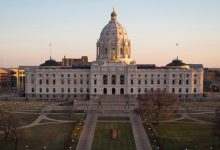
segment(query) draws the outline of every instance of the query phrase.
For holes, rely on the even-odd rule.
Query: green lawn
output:
[[[81,121],[83,119],[84,120],[86,116],[86,114],[49,114],[46,116],[53,119],[64,120],[68,120]]]
[[[98,123],[96,127],[96,129],[93,141],[92,150],[134,150],[136,149],[131,126],[130,123]],[[119,138],[116,140],[112,140],[110,137],[110,130],[114,128],[117,128],[119,132]]]
[[[215,120],[216,114],[214,113],[207,113],[205,114],[189,114],[190,117],[201,120],[209,122],[215,122]]]
[[[210,125],[192,124],[182,123],[174,123],[172,124],[161,124],[157,126],[155,126],[159,136],[160,141],[166,150],[182,150],[188,148],[186,149],[193,150],[207,150],[211,147],[214,149],[219,149],[220,143],[217,138],[213,135],[212,130],[214,126]]]
[[[73,123],[67,123],[65,124],[60,124],[44,125],[28,128],[22,130],[23,133],[19,142],[18,150],[26,150],[25,146],[27,145],[31,150],[42,150],[44,145],[45,146],[47,147],[47,150],[62,150],[64,146],[64,141],[66,141],[70,132],[73,127]],[[9,142],[7,147],[5,144],[2,136],[4,135],[2,134],[0,134],[0,149],[3,150],[13,150],[14,146],[14,142],[12,141]]]
[[[168,114],[161,113],[159,117],[160,121],[163,121],[175,119],[181,117],[181,115],[176,113]],[[156,115],[153,115],[152,117],[152,121],[156,121]]]
[[[21,121],[21,126],[27,125],[31,123],[36,119],[38,119],[36,118],[40,115],[38,114],[24,114],[20,113],[18,114],[17,112],[16,116],[18,116]]]

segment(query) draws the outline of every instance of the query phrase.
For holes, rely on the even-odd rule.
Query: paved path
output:
[[[80,136],[79,142],[78,142],[76,150],[91,150],[92,146],[93,139],[95,131],[97,120],[97,116],[96,112],[90,112],[87,116],[82,132]]]
[[[134,137],[137,150],[152,150],[152,148],[148,138],[145,130],[142,123],[141,118],[137,115],[133,113],[130,114],[130,119],[132,127]]]

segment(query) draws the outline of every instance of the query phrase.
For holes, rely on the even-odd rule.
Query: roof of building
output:
[[[156,65],[154,64],[137,64],[137,69],[155,69],[156,67]]]
[[[91,64],[75,64],[71,66],[73,67],[71,68],[76,69],[90,69],[91,68]]]
[[[203,65],[201,64],[189,64],[189,67],[194,69],[198,69],[203,68]]]
[[[52,59],[48,59],[50,60],[46,60],[45,63],[44,63],[39,66],[60,66],[60,64],[54,60]]]
[[[173,67],[182,66],[186,66],[188,64],[184,63],[181,59],[180,61],[177,57],[177,59],[175,59],[170,63],[165,66],[175,66]]]

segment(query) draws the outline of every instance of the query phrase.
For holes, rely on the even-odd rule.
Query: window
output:
[[[34,79],[31,79],[31,83],[34,84]]]
[[[189,84],[189,80],[187,78],[186,82],[187,86]]]
[[[155,75],[151,74],[151,78],[152,77]]]
[[[33,93],[35,91],[33,87],[32,90]]]
[[[97,84],[97,80],[95,78],[94,83],[95,86]]]
[[[55,87],[54,89],[53,87],[53,93],[57,92],[56,91]]]
[[[56,83],[56,80],[54,78],[53,80],[53,85],[57,84]]]
[[[42,88],[40,88],[39,90],[40,94],[42,92]]]
[[[42,84],[42,80],[40,78],[39,83],[41,86]]]
[[[105,48],[105,54],[107,54],[107,48]]]
[[[89,84],[89,80],[88,78],[86,83],[87,83],[88,86]]]
[[[61,77],[64,77],[63,73],[62,75],[61,73]]]
[[[133,88],[132,89],[131,87],[130,92],[133,93]]]
[[[145,74],[145,77],[147,77],[147,74]]]
[[[145,87],[144,92],[147,93],[147,88],[146,89]]]
[[[154,84],[154,80],[152,78],[151,80],[151,84]]]
[[[95,94],[97,91],[95,87],[94,92]]]
[[[82,73],[81,75],[80,73],[80,77],[83,77]]]
[[[186,74],[187,79],[189,76],[189,74]]]
[[[145,84],[147,84],[147,80],[145,80]]]
[[[160,74],[158,74],[157,77],[160,77]]]
[[[39,77],[42,77],[42,74],[39,74]]]
[[[175,74],[171,75],[174,77],[175,77]]]
[[[53,74],[53,77],[55,77],[55,74]]]
[[[172,80],[172,84],[174,85],[175,84],[175,80]]]
[[[179,80],[179,85],[182,85],[182,80]]]
[[[138,88],[138,93],[141,93],[141,88]]]
[[[133,85],[133,79],[131,79],[131,85]]]
[[[64,79],[61,79],[61,84],[64,84]]]
[[[194,83],[195,84],[197,84],[197,80],[195,78]]]
[[[180,89],[179,87],[179,93],[183,92],[182,91],[181,87]]]
[[[175,93],[175,88],[172,88],[172,93]]]
[[[138,80],[138,84],[141,84],[141,80]]]
[[[68,88],[68,93],[70,93],[70,88]]]
[[[164,88],[164,92],[166,92],[166,88]]]
[[[61,88],[61,92],[64,92],[64,88]]]
[[[160,84],[160,80],[157,80],[157,84]]]
[[[89,88],[87,88],[87,93],[89,93]]]
[[[187,87],[186,89],[186,93],[190,92],[189,91]]]
[[[103,84],[106,85],[108,84],[108,79],[107,75],[104,75],[103,78]]]
[[[75,87],[74,90],[75,94],[77,91],[77,89]]]
[[[116,76],[114,75],[112,75],[111,80],[111,84],[115,85],[116,83]]]
[[[141,74],[137,75],[140,77],[141,77]]]
[[[76,82],[78,81],[74,80],[74,84],[78,83]]]
[[[197,91],[195,87],[194,89],[194,93],[198,92]]]
[[[166,84],[166,82],[168,81],[164,80],[164,84]]]
[[[48,93],[49,92],[49,88],[46,88],[46,92]]]
[[[120,78],[120,84],[124,84],[124,75],[121,75]]]
[[[76,77],[76,74],[74,74],[74,77]]]
[[[49,79],[46,79],[46,83],[48,86],[49,82]]]
[[[68,77],[70,77],[70,74],[68,74]]]
[[[123,49],[121,47],[120,49],[120,53],[122,56],[123,52]]]
[[[152,94],[154,91],[154,89],[152,87],[151,90]]]
[[[80,88],[80,92],[82,93],[83,92],[83,88]]]
[[[46,74],[46,78],[47,77],[50,75]]]
[[[194,74],[194,77],[197,77],[197,74]]]
[[[164,77],[166,77],[166,74],[164,74]]]
[[[70,79],[68,79],[68,84],[70,84]]]

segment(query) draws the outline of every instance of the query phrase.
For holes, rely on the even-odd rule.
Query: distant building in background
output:
[[[64,58],[62,58],[61,66],[69,66],[81,64],[90,64],[90,62],[88,62],[88,57],[86,56],[82,56],[82,57],[78,59],[74,58],[66,58],[64,55]]]
[[[25,90],[25,70],[20,68],[3,68],[1,69],[0,70],[0,91],[6,93],[11,93],[18,94],[22,96],[24,94]]]
[[[220,92],[220,68],[205,68],[204,71],[204,91],[207,92]]]

